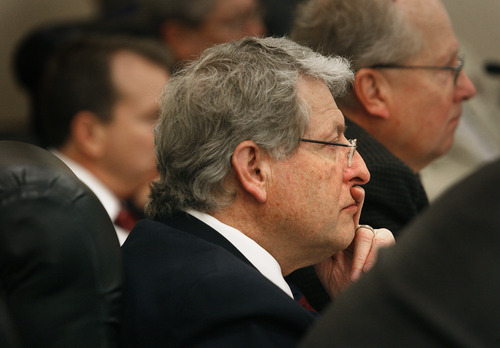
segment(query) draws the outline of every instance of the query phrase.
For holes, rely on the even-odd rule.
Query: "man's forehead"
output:
[[[322,113],[318,113],[312,114],[307,132],[315,135],[324,139],[335,137],[344,134],[346,128],[345,124],[345,120],[341,111],[337,108],[331,108]]]
[[[327,136],[337,132],[344,127],[344,118],[342,113],[338,107],[329,89],[324,81],[309,77],[303,77],[299,80],[298,87],[298,97],[302,99],[308,106],[310,111],[309,131],[319,135],[320,134]]]
[[[334,121],[329,124],[325,124],[325,131],[328,132],[329,135],[340,135],[344,134],[346,127],[344,121],[344,119],[343,118],[340,122],[338,121]]]

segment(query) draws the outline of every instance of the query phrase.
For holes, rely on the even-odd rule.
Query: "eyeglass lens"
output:
[[[348,164],[350,168],[351,166],[353,157],[357,147],[357,139],[350,139],[348,140],[351,146],[350,148],[349,146],[350,153],[349,151],[348,160]]]

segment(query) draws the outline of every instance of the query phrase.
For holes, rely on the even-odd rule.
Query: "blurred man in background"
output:
[[[161,89],[170,76],[169,69],[171,59],[159,43],[125,37],[111,36],[85,36],[66,43],[49,62],[42,84],[36,132],[41,144],[50,149],[67,164],[84,183],[92,189],[106,209],[115,226],[120,242],[124,241],[138,217],[126,209],[127,202],[133,202],[140,212],[145,204],[149,184],[156,175],[152,129],[158,116],[158,100]]]
[[[151,0],[143,0],[141,9],[148,23],[158,30],[159,37],[172,52],[177,62],[194,59],[207,48],[215,44],[240,39],[246,36],[263,36],[266,32],[261,5],[258,0],[185,0],[181,1]]]

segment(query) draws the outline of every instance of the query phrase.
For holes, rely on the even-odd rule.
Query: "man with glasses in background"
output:
[[[240,39],[247,36],[263,36],[266,32],[260,0],[144,0],[140,2],[139,12],[144,15],[146,20],[156,33],[160,39],[172,53],[177,63],[182,63],[196,58],[207,48],[215,44]]]
[[[344,138],[344,117],[334,102],[354,79],[347,60],[337,57],[326,58],[285,38],[249,38],[208,48],[198,60],[188,64],[168,81],[161,104],[160,119],[155,131],[155,143],[160,179],[153,184],[151,198],[146,210],[150,219],[138,222],[123,246],[126,294],[122,340],[123,346],[222,347],[260,346],[293,347],[316,318],[283,277],[298,268],[316,264],[319,274],[333,297],[372,266],[378,249],[395,241],[389,230],[357,226],[365,192],[360,186],[369,180],[369,174],[361,157],[356,151],[356,141]]]
[[[450,150],[462,110],[462,102],[475,95],[475,87],[462,69],[464,60],[459,54],[459,46],[444,6],[439,0],[306,0],[298,10],[292,33],[293,39],[326,55],[339,55],[350,59],[355,71],[355,83],[346,97],[335,99],[346,118],[346,135],[359,140],[359,150],[371,174],[371,181],[365,186],[366,196],[361,223],[389,228],[395,235],[429,204],[418,174],[421,169]],[[308,273],[294,274],[291,278],[305,286],[304,290],[310,301],[320,309],[328,302],[328,298],[309,268]]]

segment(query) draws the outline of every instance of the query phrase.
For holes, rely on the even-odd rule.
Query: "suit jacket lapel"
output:
[[[215,230],[203,222],[192,216],[186,213],[180,213],[168,218],[160,218],[156,220],[182,231],[190,234],[222,247],[249,265],[255,268],[247,258],[232,244],[228,240]]]

